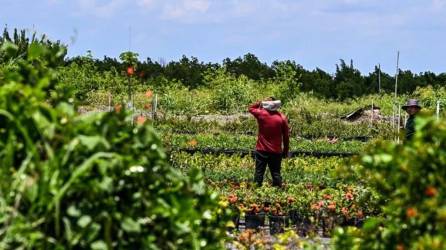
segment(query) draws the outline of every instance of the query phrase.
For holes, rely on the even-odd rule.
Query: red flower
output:
[[[341,211],[344,216],[348,216],[348,211],[349,213],[348,208],[344,207],[343,207],[342,206]]]
[[[311,207],[312,210],[319,210],[322,206],[323,208],[324,203],[323,201],[319,201],[319,202],[312,204]]]
[[[322,207],[317,203],[315,203],[311,205],[311,209],[314,210],[318,210]]]
[[[141,115],[137,117],[137,122],[136,120],[137,124],[142,125],[145,123],[146,119],[144,116]]]
[[[146,97],[149,98],[153,96],[153,92],[151,90],[147,90],[145,94]]]
[[[417,209],[412,207],[408,208],[406,211],[406,215],[408,218],[412,218],[417,216]]]
[[[189,146],[194,147],[198,144],[197,140],[193,139],[189,141],[188,144]]]
[[[350,201],[353,200],[354,197],[352,193],[351,192],[347,192],[347,194],[346,192],[344,196],[345,198],[345,199]]]
[[[231,193],[228,197],[228,201],[232,204],[236,203],[238,199],[238,197],[236,195],[232,194]]]
[[[425,195],[429,197],[433,197],[433,196],[437,195],[438,191],[437,190],[434,186],[428,186],[425,190]]]
[[[328,210],[333,211],[337,210],[336,209],[336,202],[332,202],[327,206]]]
[[[323,198],[328,200],[332,199],[332,196],[329,194],[325,194],[324,193]]]
[[[134,73],[134,68],[131,66],[130,65],[127,69],[127,75],[132,76]]]

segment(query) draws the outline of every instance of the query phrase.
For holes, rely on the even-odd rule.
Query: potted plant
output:
[[[233,213],[231,219],[234,224],[234,229],[239,230],[240,215],[240,211],[238,206],[238,202],[239,200],[236,194],[235,194],[232,193],[227,196],[227,200],[231,209]]]
[[[245,211],[245,225],[246,229],[259,229],[259,227],[263,227],[264,226],[265,218],[265,214],[262,210],[261,206],[256,203],[252,203]]]
[[[269,215],[268,213],[270,232],[272,234],[283,233],[285,228],[289,226],[289,217],[288,217],[283,209],[283,206],[279,203],[281,202],[275,202],[274,204],[269,211]]]

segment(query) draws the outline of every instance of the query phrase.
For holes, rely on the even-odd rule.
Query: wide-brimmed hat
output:
[[[414,99],[409,99],[403,107],[402,105],[402,109],[405,110],[409,107],[416,107],[420,109],[421,109],[421,105],[420,107],[418,100]]]

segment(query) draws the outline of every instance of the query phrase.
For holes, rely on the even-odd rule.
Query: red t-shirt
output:
[[[289,148],[289,128],[287,120],[284,115],[277,111],[269,111],[264,109],[260,107],[260,103],[254,103],[249,108],[249,112],[256,118],[258,125],[259,129],[257,141],[256,146],[256,150],[268,152],[273,153],[284,153],[288,154]],[[284,146],[282,151],[282,140]]]

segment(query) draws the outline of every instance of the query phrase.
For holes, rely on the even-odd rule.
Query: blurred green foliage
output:
[[[445,249],[446,235],[446,201],[445,197],[446,191],[446,150],[446,120],[437,120],[429,116],[421,116],[416,119],[416,128],[417,132],[413,140],[403,144],[383,143],[379,144],[368,154],[362,157],[362,167],[358,168],[358,172],[369,186],[376,190],[381,195],[380,204],[383,212],[382,216],[368,219],[361,230],[339,229],[333,244],[340,250],[349,244],[351,249]]]
[[[229,210],[220,207],[218,196],[207,189],[199,171],[191,171],[188,175],[184,175],[168,165],[165,153],[159,138],[152,127],[146,124],[131,125],[131,118],[123,108],[112,112],[78,116],[72,103],[73,98],[69,88],[61,92],[56,63],[63,59],[65,50],[55,51],[44,43],[31,42],[23,56],[17,57],[19,47],[6,41],[2,46],[1,54],[6,58],[6,66],[0,67],[0,249],[222,249]]]

